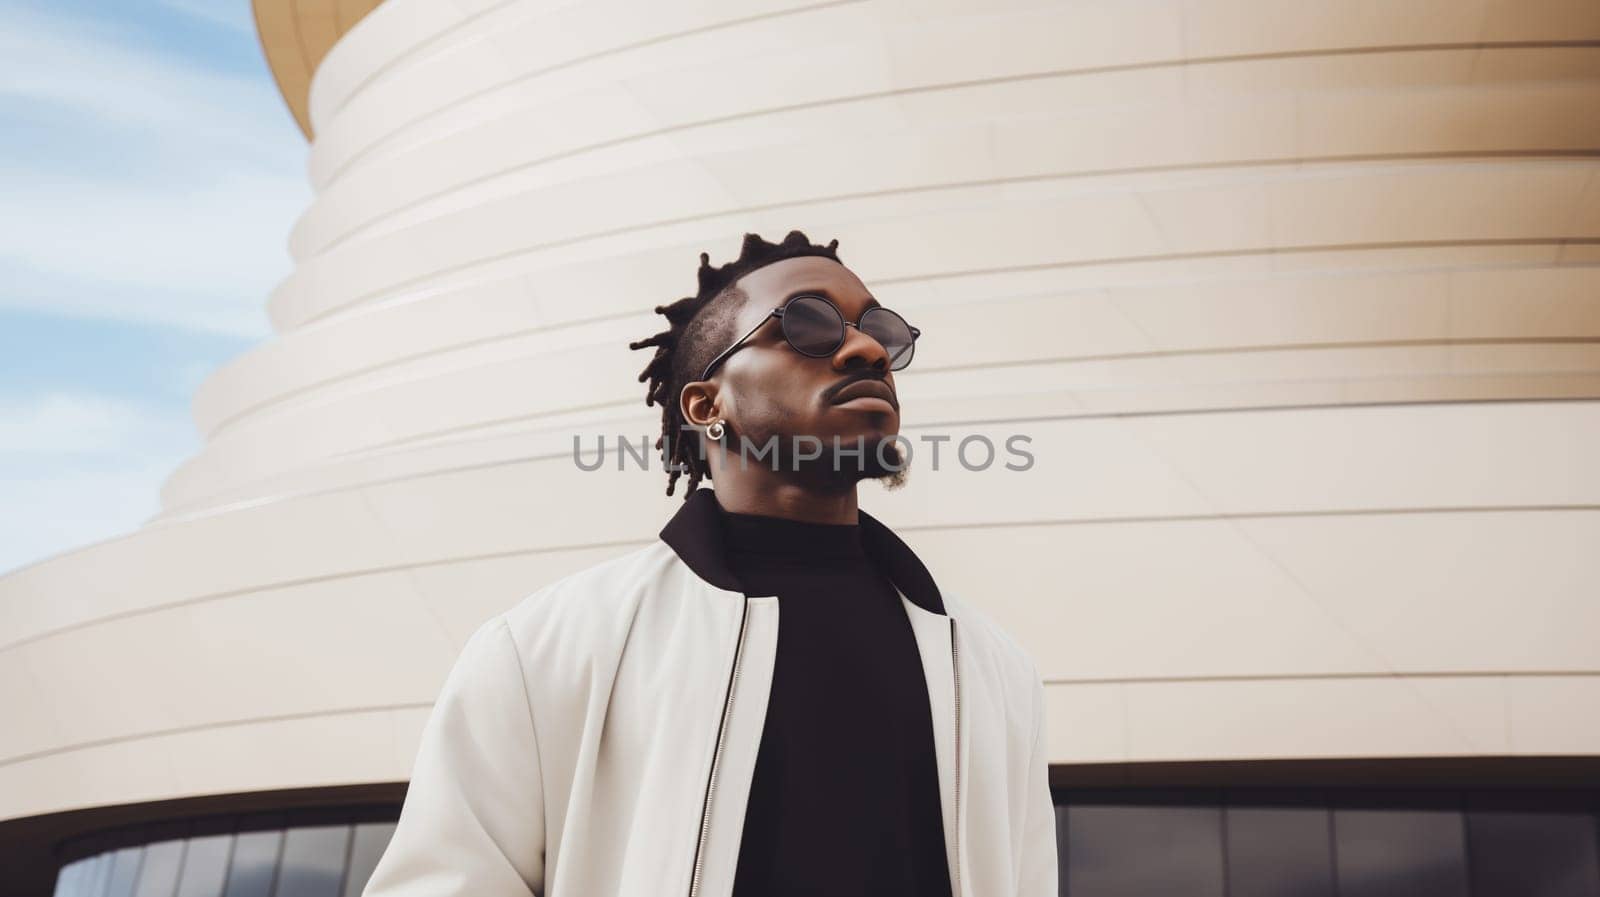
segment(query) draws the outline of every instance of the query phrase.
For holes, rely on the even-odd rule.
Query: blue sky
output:
[[[165,478],[201,445],[188,408],[195,388],[222,364],[270,336],[265,297],[291,267],[286,248],[288,230],[311,198],[303,171],[307,148],[273,83],[257,41],[247,0],[0,0],[0,278],[0,572],[134,529],[160,510],[158,491]]]

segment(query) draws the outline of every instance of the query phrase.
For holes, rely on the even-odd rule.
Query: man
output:
[[[671,327],[630,347],[657,349],[645,372],[648,404],[661,403],[669,496],[680,473],[690,476],[684,502],[651,544],[554,582],[487,622],[471,636],[445,682],[425,729],[397,830],[364,891],[365,897],[599,897],[603,895],[950,895],[954,897],[1045,897],[1058,893],[1055,816],[1047,781],[1042,683],[1031,658],[986,616],[938,588],[925,566],[892,531],[856,505],[861,479],[905,479],[895,445],[900,413],[892,373],[910,363],[918,330],[878,302],[835,253],[794,230],[778,245],[747,233],[738,260],[715,268],[702,253],[697,294],[658,308]]]

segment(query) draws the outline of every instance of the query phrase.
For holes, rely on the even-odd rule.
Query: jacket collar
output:
[[[682,505],[658,534],[700,578],[721,589],[744,593],[741,583],[726,563],[721,518],[723,510],[712,489],[698,488],[685,498]],[[943,600],[932,576],[911,548],[884,524],[858,507],[858,519],[865,551],[874,559],[908,600],[925,610],[942,615],[946,614]]]

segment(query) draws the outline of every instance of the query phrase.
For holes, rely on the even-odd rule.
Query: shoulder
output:
[[[948,612],[958,620],[958,625],[968,641],[967,649],[977,649],[1004,673],[1007,679],[1030,688],[1040,681],[1037,664],[1029,651],[987,613],[961,595],[942,594]]]
[[[598,620],[612,621],[631,615],[641,596],[660,584],[677,559],[670,546],[657,539],[642,546],[560,577],[529,593],[499,615],[518,644],[525,645],[548,638],[552,629],[585,629]]]
[[[965,635],[964,650],[975,654],[973,668],[987,674],[993,692],[1005,707],[1013,744],[1026,747],[1029,754],[1036,749],[1044,725],[1045,709],[1044,683],[1035,659],[1015,638],[988,614],[959,597],[945,596],[946,608],[958,621],[958,630]]]

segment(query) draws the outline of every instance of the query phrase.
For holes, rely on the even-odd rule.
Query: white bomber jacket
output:
[[[651,544],[548,584],[476,629],[455,661],[427,721],[396,830],[362,897],[657,897],[728,897],[732,889],[746,805],[766,713],[780,622],[778,598],[746,595],[723,561],[719,510],[710,488],[692,493]],[[947,857],[955,897],[1056,897],[1058,877],[1055,814],[1048,783],[1042,681],[1030,656],[984,614],[938,589],[922,562],[891,530],[864,511],[857,511],[865,548],[885,565],[911,623],[929,692]]]

